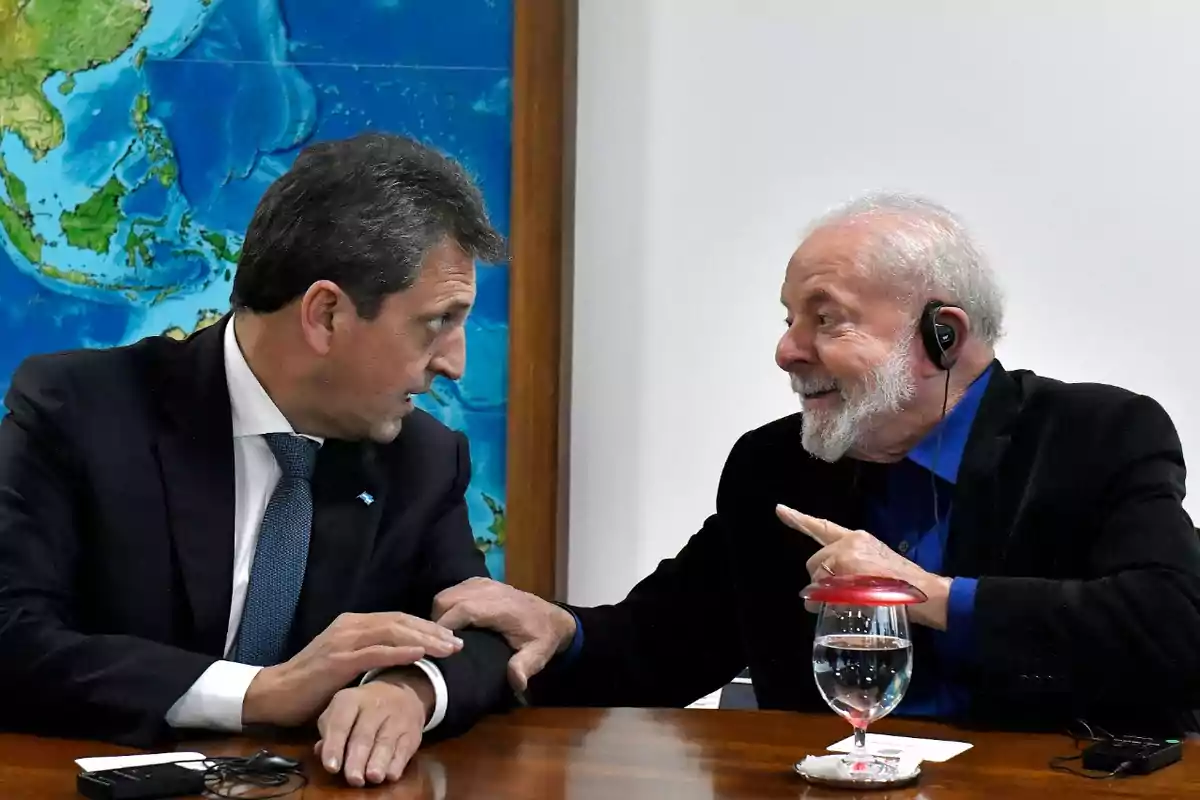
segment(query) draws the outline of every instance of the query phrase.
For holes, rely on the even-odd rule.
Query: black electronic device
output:
[[[77,788],[80,794],[93,800],[145,800],[202,795],[206,788],[205,771],[187,768],[174,763],[134,766],[80,773],[77,777]]]
[[[1159,739],[1125,736],[1097,742],[1086,748],[1082,754],[1081,764],[1084,769],[1116,775],[1146,774],[1156,771],[1180,760],[1182,756],[1182,742],[1177,739]]]
[[[279,774],[297,772],[301,767],[301,763],[294,759],[263,750],[246,760],[243,766],[243,771],[270,774],[275,773]]]
[[[953,352],[957,339],[957,333],[954,327],[938,320],[943,309],[958,307],[948,305],[938,301],[929,301],[924,308],[918,323],[918,330],[926,352],[933,363],[941,369],[948,370],[954,366],[957,354]]]

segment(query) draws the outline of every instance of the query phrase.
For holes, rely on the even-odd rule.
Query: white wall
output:
[[[1191,459],[1200,466],[1200,359],[1194,354],[1200,285],[1195,263],[1200,168],[1200,2],[1143,0],[943,0],[580,0],[568,598],[579,603],[612,602],[682,545],[712,509],[719,470],[739,433],[796,409],[772,354],[782,323],[777,297],[784,266],[807,219],[840,200],[869,188],[907,189],[928,194],[963,214],[993,258],[1010,298],[1003,362],[1063,379],[1108,381],[1155,396],[1173,415]],[[1188,509],[1200,519],[1194,495]]]

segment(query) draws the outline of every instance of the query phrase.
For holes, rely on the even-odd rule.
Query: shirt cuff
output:
[[[434,729],[444,720],[448,705],[448,687],[440,668],[433,662],[427,659],[422,659],[412,664],[422,671],[432,685],[435,697],[434,708],[423,730],[426,733]],[[382,672],[389,668],[371,670],[364,675],[359,685],[367,683],[373,680]]]
[[[956,664],[970,662],[974,654],[974,608],[977,580],[972,578],[953,578],[951,585],[947,605],[947,628],[940,640],[942,654]]]
[[[561,664],[568,665],[578,658],[583,646],[584,636],[581,622],[578,617],[571,609],[564,605],[558,604],[565,610],[572,615],[575,621],[575,631],[570,646],[559,657]]]
[[[251,683],[262,667],[226,661],[216,661],[201,675],[183,696],[178,699],[165,716],[166,721],[172,728],[192,728],[231,732],[240,732],[242,728],[242,708],[245,695]]]

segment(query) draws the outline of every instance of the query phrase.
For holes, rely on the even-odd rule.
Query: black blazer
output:
[[[1080,716],[1141,730],[1195,728],[1189,709],[1200,708],[1200,542],[1183,506],[1185,472],[1179,439],[1165,411],[1151,399],[1104,385],[1069,385],[1023,371],[1008,373],[997,362],[968,439],[956,486],[943,574],[978,578],[975,612],[977,665],[959,677],[971,688],[971,715],[959,722],[1024,727],[1056,726]],[[815,616],[806,612],[798,593],[809,582],[804,563],[816,550],[815,542],[777,522],[773,509],[778,502],[851,528],[863,528],[867,500],[885,468],[848,459],[831,465],[808,456],[800,445],[801,416],[795,414],[744,435],[730,454],[720,483],[716,512],[675,558],[664,561],[619,604],[575,609],[584,629],[584,647],[573,667],[556,662],[530,687],[533,701],[548,704],[681,706],[721,687],[748,664],[760,706],[774,709],[827,710],[812,677],[811,656]]]
[[[224,370],[222,321],[181,343],[161,336],[117,349],[82,351],[30,358],[17,369],[5,401],[9,412],[0,425],[0,728],[106,740],[145,745],[169,732],[163,715],[223,651],[231,599],[235,489],[231,411]],[[484,560],[474,544],[463,496],[471,474],[466,439],[418,410],[406,420],[399,438],[387,446],[327,440],[320,452],[314,477],[314,519],[308,561],[288,656],[325,629],[340,613],[397,610],[428,618],[435,593],[470,577],[486,575]],[[438,662],[449,688],[446,720],[430,735],[454,735],[495,706],[507,703],[506,663],[511,651],[497,634],[468,630],[462,652]],[[357,499],[365,490],[376,498],[371,505]]]

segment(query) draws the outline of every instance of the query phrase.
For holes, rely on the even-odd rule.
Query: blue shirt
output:
[[[969,387],[955,407],[902,460],[886,467],[882,495],[868,501],[866,529],[894,550],[933,574],[941,574],[952,509],[952,498],[965,446],[991,373],[990,368]],[[910,629],[914,655],[913,678],[904,698],[893,714],[949,718],[964,711],[969,700],[966,691],[954,678],[956,671],[970,659],[976,579],[953,577],[948,602],[946,631],[941,632],[913,624]]]
[[[952,506],[952,496],[966,443],[992,371],[990,367],[970,386],[953,409],[900,461],[886,467],[883,495],[870,501],[867,509],[868,531],[930,573],[941,574]],[[913,676],[909,688],[894,715],[952,717],[965,710],[968,700],[967,691],[954,680],[955,669],[970,660],[976,579],[954,578],[949,593],[946,631],[936,631],[914,624],[910,630],[914,654]],[[582,626],[576,617],[576,631],[569,649],[562,654],[560,663],[569,664],[582,649],[584,636]]]

